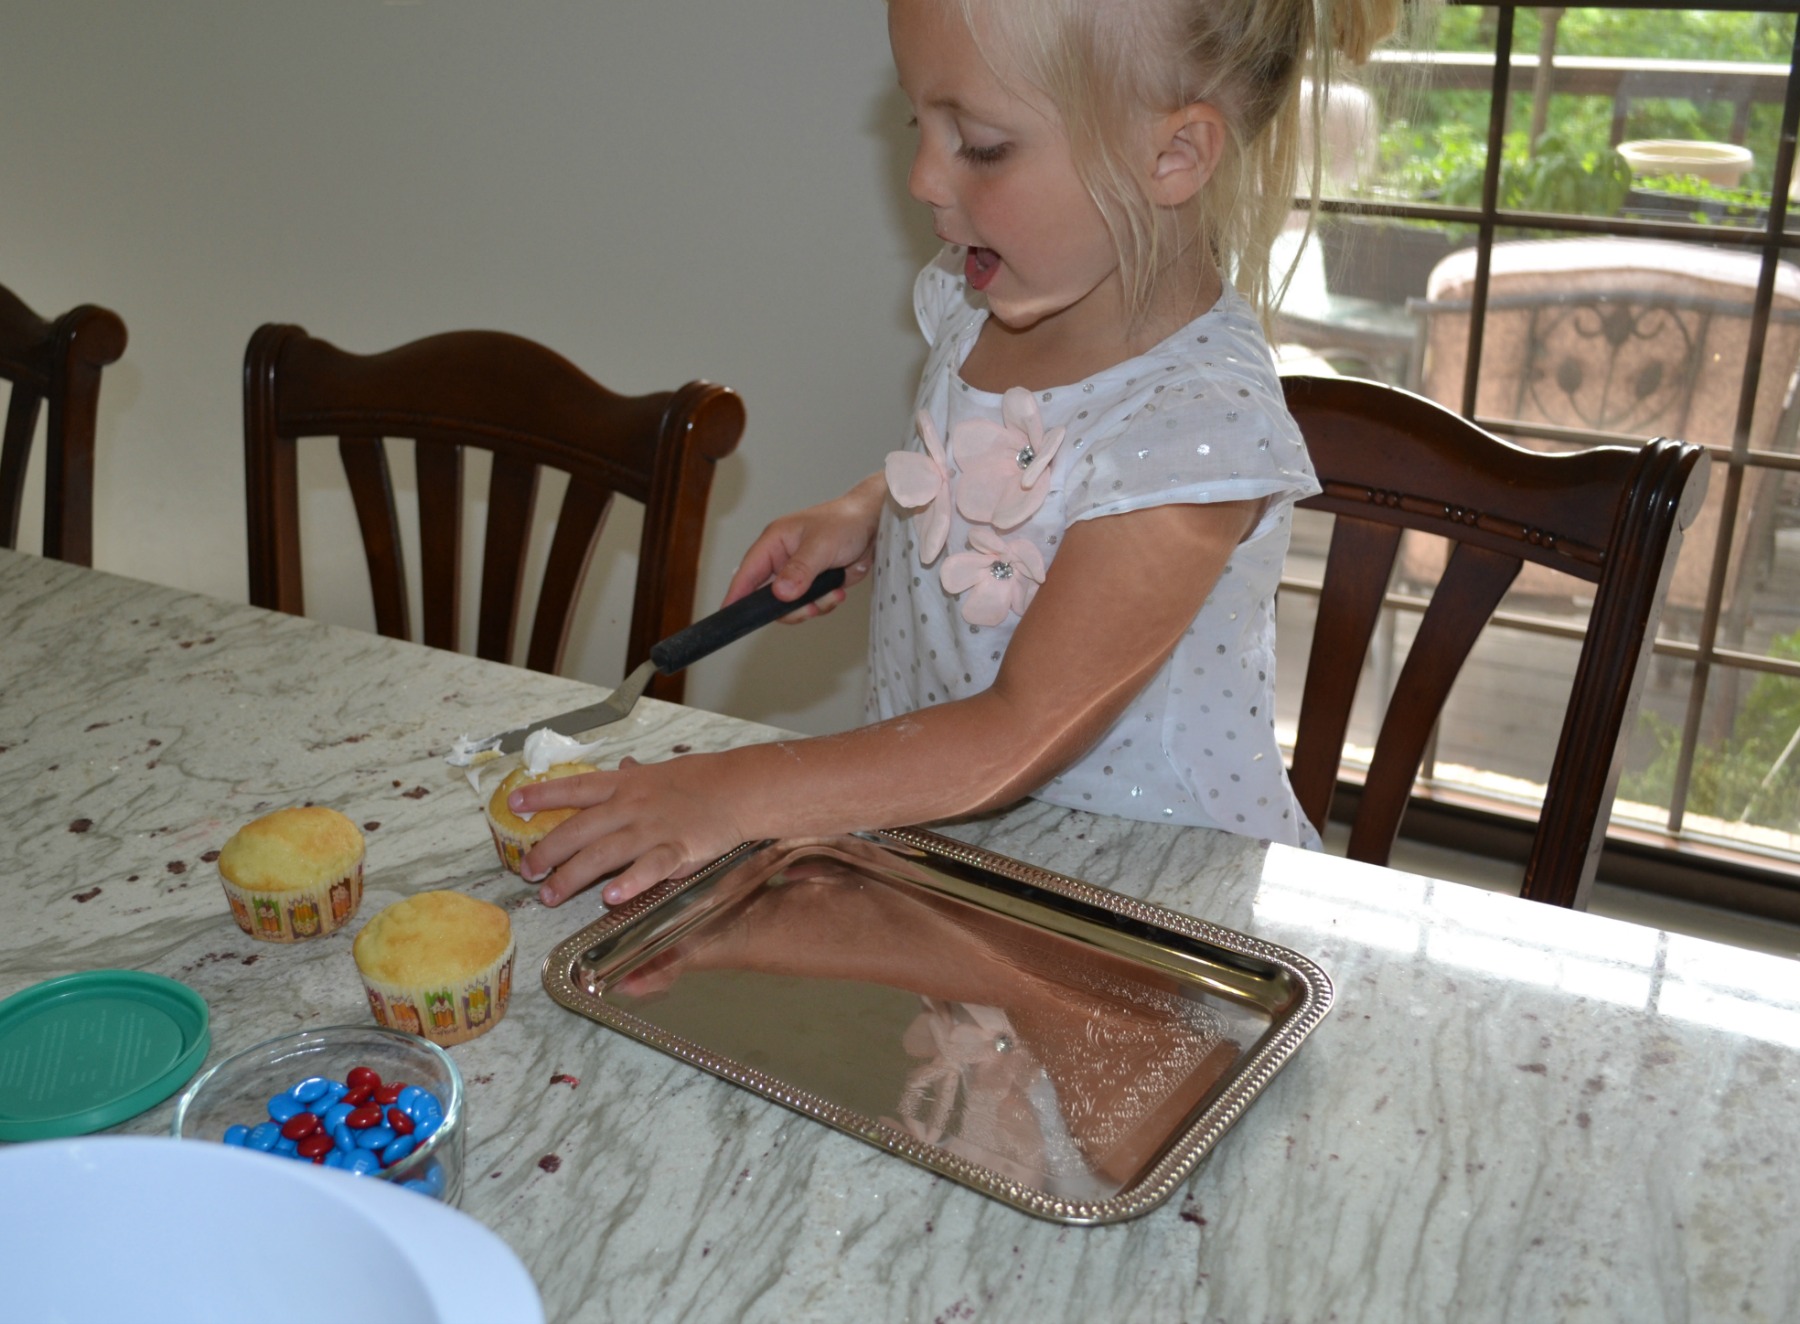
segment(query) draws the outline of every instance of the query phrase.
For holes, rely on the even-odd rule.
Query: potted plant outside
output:
[[[1334,215],[1321,228],[1327,286],[1331,293],[1379,299],[1392,304],[1424,295],[1431,270],[1443,257],[1474,242],[1473,226],[1426,221]],[[1630,190],[1631,176],[1624,159],[1609,148],[1585,148],[1552,131],[1539,136],[1535,149],[1527,152],[1524,133],[1508,134],[1503,144],[1499,203],[1507,209],[1583,215],[1616,215]],[[1385,145],[1384,158],[1401,162],[1370,195],[1472,208],[1480,205],[1485,165],[1485,141],[1465,125],[1441,125],[1430,137],[1435,150],[1426,151],[1426,137],[1400,125]]]

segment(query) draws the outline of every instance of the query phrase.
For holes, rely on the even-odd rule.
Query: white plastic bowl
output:
[[[92,1136],[0,1148],[0,1239],[6,1266],[0,1297],[5,1318],[55,1324],[117,1319],[142,1322],[302,1324],[344,1319],[380,1320],[385,1324],[542,1324],[542,1304],[526,1268],[498,1237],[467,1215],[384,1182],[351,1180],[337,1173],[223,1145],[182,1143],[171,1138]]]

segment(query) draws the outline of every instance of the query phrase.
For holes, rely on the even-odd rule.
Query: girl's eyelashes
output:
[[[967,143],[962,144],[957,151],[959,158],[977,166],[997,164],[1004,158],[1009,150],[1010,144],[1003,142],[992,146],[979,146]]]
[[[956,149],[958,158],[970,164],[979,166],[996,164],[1004,158],[1010,150],[1011,144],[1007,142],[986,146],[979,146],[962,141]],[[906,121],[906,127],[917,132],[919,126],[919,121],[917,115],[910,115]]]

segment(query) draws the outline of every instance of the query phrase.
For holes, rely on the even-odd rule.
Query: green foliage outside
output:
[[[1788,64],[1792,56],[1795,16],[1782,14],[1677,10],[1567,9],[1556,29],[1556,55]],[[1529,78],[1515,80],[1509,123],[1521,127],[1507,134],[1502,167],[1503,205],[1593,215],[1611,214],[1618,204],[1606,205],[1626,175],[1610,143],[1612,97],[1556,94],[1548,105],[1555,169],[1534,172],[1524,127],[1530,124],[1532,91]],[[1466,206],[1478,204],[1490,99],[1485,91],[1413,91],[1385,108],[1377,194]],[[1729,103],[1657,98],[1632,100],[1624,131],[1625,140],[1663,138],[1729,142],[1733,107]],[[1781,106],[1764,102],[1751,107],[1746,143],[1755,159],[1741,191],[1728,191],[1731,203],[1747,203],[1747,194],[1768,192],[1777,145]],[[1490,8],[1455,5],[1442,8],[1434,45],[1444,52],[1493,51],[1496,13]],[[1514,27],[1515,52],[1536,52],[1542,11],[1519,9]],[[1560,198],[1574,201],[1574,206],[1544,205]],[[1584,184],[1574,177],[1581,173],[1600,178]]]
[[[1528,77],[1515,80],[1501,162],[1500,205],[1512,209],[1609,216],[1618,212],[1631,185],[1693,201],[1692,219],[1730,223],[1767,207],[1782,107],[1769,102],[1751,106],[1745,142],[1755,160],[1741,188],[1725,189],[1690,176],[1632,177],[1611,144],[1612,97],[1556,94],[1549,103],[1548,131],[1531,151],[1525,126],[1531,123],[1532,87]],[[1763,674],[1750,685],[1725,739],[1697,750],[1686,803],[1690,813],[1790,832],[1800,831],[1800,741],[1788,747],[1800,725],[1800,679]],[[1381,153],[1370,194],[1391,201],[1423,201],[1463,207],[1479,206],[1489,119],[1487,92],[1411,89],[1382,105]],[[1567,9],[1556,30],[1556,55],[1789,64],[1793,55],[1796,15],[1682,10]],[[1731,141],[1731,103],[1661,98],[1632,100],[1622,138]],[[1619,794],[1642,804],[1668,805],[1681,744],[1679,728],[1653,712],[1642,712],[1639,727],[1654,753],[1647,765],[1623,776]],[[1439,15],[1434,46],[1444,52],[1494,51],[1496,14],[1492,8],[1446,4]],[[1537,51],[1543,11],[1520,8],[1513,31],[1515,52]],[[1800,662],[1800,630],[1772,642],[1771,656]]]
[[[1800,827],[1800,745],[1788,752],[1778,769],[1777,764],[1800,725],[1800,679],[1761,674],[1740,705],[1729,738],[1720,745],[1699,747],[1692,772],[1687,807],[1690,813],[1793,832]],[[1654,713],[1641,713],[1638,722],[1658,751],[1646,768],[1621,777],[1620,796],[1640,803],[1668,805],[1680,746],[1680,730]],[[1800,661],[1799,631],[1778,637],[1771,643],[1771,657]]]
[[[1503,137],[1499,204],[1505,208],[1580,214],[1613,214],[1623,205],[1633,181],[1623,157],[1604,144],[1599,148],[1577,142],[1558,130],[1544,133],[1533,149],[1528,148],[1525,131],[1512,131]],[[1485,131],[1460,122],[1444,122],[1426,130],[1401,121],[1387,130],[1383,159],[1392,163],[1386,175],[1390,186],[1406,196],[1470,209],[1480,205],[1486,158]]]

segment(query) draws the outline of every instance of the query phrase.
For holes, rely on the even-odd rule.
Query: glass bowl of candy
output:
[[[375,1026],[345,1026],[306,1030],[268,1040],[217,1063],[189,1086],[177,1103],[172,1129],[177,1138],[225,1143],[391,1182],[455,1206],[461,1194],[464,1138],[464,1087],[458,1067],[442,1048],[423,1038]]]

